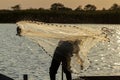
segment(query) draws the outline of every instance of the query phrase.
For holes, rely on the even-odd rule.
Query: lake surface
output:
[[[23,74],[28,74],[28,76],[29,80],[49,80],[49,68],[51,61],[51,57],[43,52],[41,48],[35,43],[28,39],[24,37],[20,37],[16,36],[16,27],[18,27],[14,24],[0,24],[0,73],[10,77],[14,79],[15,80],[23,80]],[[82,24],[79,26],[86,26],[95,28],[98,27],[108,27],[115,30],[115,33],[113,37],[111,37],[111,42],[109,43],[104,44],[100,44],[90,51],[89,56],[88,54],[89,59],[91,62],[90,68],[80,74],[80,75],[85,76],[92,76],[90,75],[96,76],[100,75],[104,76],[115,75],[120,75],[120,36],[120,25],[111,25],[93,24]],[[57,76],[57,80],[61,80],[61,69],[59,69]]]

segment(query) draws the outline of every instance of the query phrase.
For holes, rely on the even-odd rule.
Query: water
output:
[[[16,27],[18,27],[14,24],[0,24],[0,73],[10,77],[14,79],[15,80],[23,80],[23,74],[28,74],[28,76],[29,80],[49,80],[49,68],[51,60],[51,57],[43,52],[41,48],[36,44],[24,37],[20,37],[16,36]],[[105,43],[107,44],[103,46],[103,44],[97,44],[101,47],[97,47],[96,45],[96,48],[91,50],[88,56],[91,62],[90,68],[82,73],[80,74],[83,75],[89,76],[92,75],[120,75],[120,44],[119,46],[120,40],[120,25],[105,25],[99,24],[101,25],[95,24],[83,24],[79,26],[81,26],[96,27],[109,27],[113,29],[115,28],[116,30],[116,35],[113,36],[110,43]],[[57,80],[61,80],[61,69],[59,69],[57,76]],[[110,46],[110,48],[108,47],[105,46]]]
[[[21,38],[17,36],[16,35],[16,25],[14,24],[0,24],[0,73],[8,76],[16,80],[23,80],[22,78],[23,74],[28,74],[28,76],[29,78],[33,78],[35,80],[49,80],[49,73],[48,75],[49,67],[51,59],[48,55],[44,54],[40,47],[36,44],[31,41],[26,39],[25,37]],[[28,79],[31,80],[32,80],[32,79]]]

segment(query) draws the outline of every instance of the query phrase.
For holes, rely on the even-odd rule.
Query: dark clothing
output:
[[[62,59],[69,58],[65,60],[69,60],[72,55],[73,51],[73,46],[72,42],[66,41],[62,41],[60,42],[59,43],[59,44],[55,50],[53,57],[55,59],[59,61],[61,61]]]
[[[54,59],[53,59],[51,64],[50,71],[50,80],[56,80],[56,77],[57,71],[61,63],[61,62],[57,61]],[[67,67],[65,66],[68,66],[64,64],[67,64],[66,60],[64,61],[62,61],[63,72],[67,75],[66,76],[67,80],[72,80],[71,72],[67,69]]]
[[[70,65],[71,58],[74,52],[77,53],[75,52],[79,51],[77,47],[77,49],[74,49],[75,45],[73,41],[61,41],[56,49],[54,53],[53,58],[50,69],[50,80],[56,80],[56,77],[57,71],[62,61],[63,72],[67,75],[66,76],[67,80],[72,80],[72,78],[70,68],[71,68]],[[78,51],[73,51],[76,50]]]

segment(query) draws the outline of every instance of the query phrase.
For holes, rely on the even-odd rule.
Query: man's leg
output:
[[[67,60],[66,60],[62,61],[63,72],[67,75],[66,76],[67,80],[72,80],[72,76],[70,70],[70,66]]]
[[[72,76],[70,71],[68,69],[64,68],[63,69],[63,70],[66,75],[67,80],[72,80]]]
[[[50,80],[56,80],[56,74],[58,69],[60,65],[60,62],[55,60],[54,58],[51,63],[51,65],[49,71],[50,76]]]

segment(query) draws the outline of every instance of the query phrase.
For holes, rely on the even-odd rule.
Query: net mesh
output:
[[[59,41],[62,40],[64,41],[69,40],[75,41],[77,38],[77,40],[81,40],[81,43],[79,45],[80,51],[78,56],[84,61],[84,63],[87,61],[88,61],[87,66],[89,65],[89,61],[87,59],[87,55],[92,47],[94,47],[98,42],[102,42],[109,41],[108,35],[111,35],[113,31],[110,31],[112,30],[105,27],[101,28],[95,28],[83,27],[71,25],[63,24],[52,24],[52,23],[50,24],[41,22],[31,21],[20,21],[16,23],[17,25],[21,30],[21,35],[27,37],[33,41],[37,43],[42,47],[45,52],[51,56],[52,56],[54,51],[57,46]],[[74,72],[74,73],[78,73],[79,74],[81,69],[80,68],[81,64],[80,66],[79,61],[76,60],[79,59],[75,57],[77,56],[73,56],[71,61],[71,65]],[[84,65],[85,67],[85,64],[83,64]]]

